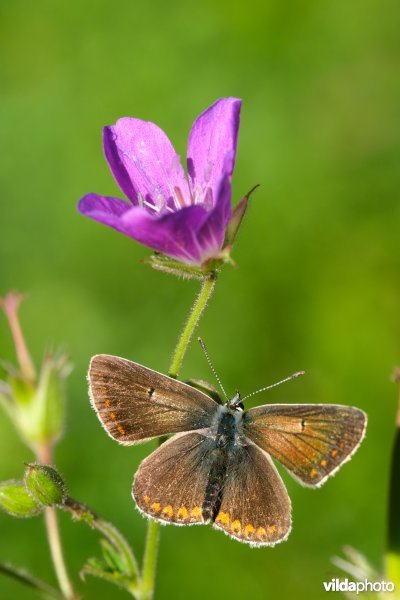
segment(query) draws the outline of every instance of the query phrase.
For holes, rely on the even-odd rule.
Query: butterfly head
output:
[[[240,393],[237,391],[233,397],[226,402],[226,406],[232,410],[242,411],[244,410],[244,406]]]

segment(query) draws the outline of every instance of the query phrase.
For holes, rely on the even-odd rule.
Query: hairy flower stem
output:
[[[169,375],[174,378],[178,376],[187,349],[195,329],[212,294],[216,283],[217,276],[216,272],[212,272],[205,276],[202,282],[200,291],[191,309],[186,323],[176,345],[172,358],[169,370]]]
[[[169,372],[170,376],[176,378],[180,371],[185,354],[197,325],[205,309],[214,289],[217,277],[216,272],[212,272],[204,277],[200,291],[193,304],[185,325],[176,345],[171,361]],[[146,543],[144,554],[142,575],[140,592],[138,596],[141,600],[152,600],[154,592],[154,586],[160,531],[160,524],[150,518],[148,525]]]
[[[48,541],[53,564],[59,586],[64,598],[71,600],[77,598],[67,571],[61,541],[57,515],[55,507],[45,508],[44,515]],[[52,448],[50,444],[43,444],[37,448],[37,458],[38,462],[47,465],[52,463]]]

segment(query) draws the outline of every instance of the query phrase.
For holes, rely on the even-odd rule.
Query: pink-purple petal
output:
[[[189,137],[187,159],[188,172],[192,194],[195,198],[201,188],[204,192],[207,188],[211,189],[215,200],[219,184],[225,173],[231,175],[234,167],[236,154],[238,132],[240,119],[241,100],[231,97],[220,99],[199,116],[193,124]]]
[[[179,211],[161,216],[153,216],[144,209],[134,208],[124,215],[122,219],[124,228],[128,235],[137,241],[155,250],[188,264],[199,265],[204,261],[202,248],[197,238],[197,232],[207,218],[208,212],[201,206],[184,207]]]
[[[123,214],[132,209],[132,206],[118,198],[106,197],[93,193],[89,193],[82,198],[78,204],[78,209],[80,213],[94,220],[109,226],[123,233],[125,233],[122,226],[122,222],[121,218]]]
[[[225,237],[225,232],[231,216],[231,190],[230,177],[226,174],[218,186],[216,202],[214,208],[209,212],[206,220],[198,231],[197,237],[200,243],[203,248],[208,248],[211,253],[209,257],[218,253],[222,248]]]
[[[103,139],[105,155],[115,179],[127,197],[135,204],[141,204],[139,193],[142,199],[155,205],[166,203],[171,199],[178,209],[180,205],[177,199],[177,190],[181,190],[179,197],[184,197],[189,204],[189,191],[187,181],[179,157],[165,133],[156,124],[138,119],[125,117],[118,120],[114,126],[104,127]]]

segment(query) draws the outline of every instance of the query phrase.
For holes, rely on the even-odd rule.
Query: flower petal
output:
[[[187,165],[192,195],[195,199],[200,192],[204,195],[206,189],[211,188],[215,202],[219,184],[224,174],[232,175],[236,154],[237,140],[240,117],[241,100],[231,97],[220,99],[199,116],[194,123],[189,136],[187,160]]]
[[[132,206],[120,199],[111,197],[106,197],[93,193],[89,193],[82,198],[78,204],[78,209],[80,213],[92,219],[114,228],[120,232],[125,233],[121,219],[122,215],[126,212],[133,208]]]
[[[188,184],[179,157],[165,133],[155,124],[138,119],[125,117],[118,120],[114,126],[105,127],[103,133],[104,151],[114,177],[124,193],[135,204],[140,204],[139,193],[144,200],[158,206],[169,201],[173,201],[176,208],[180,208],[182,204],[182,197],[187,199],[188,204],[190,199]],[[181,193],[176,194],[178,188]]]
[[[174,213],[166,214],[162,216],[154,216],[144,209],[134,206],[129,212],[125,213],[122,219],[124,229],[129,236],[141,243],[155,250],[188,264],[199,265],[205,260],[202,248],[197,239],[197,232],[207,218],[207,212],[202,206],[189,206]]]
[[[225,238],[226,228],[229,222],[231,215],[231,191],[230,176],[225,175],[219,185],[216,199],[216,203],[214,207],[208,214],[208,216],[199,230],[197,236],[199,242],[203,250],[203,254],[210,258],[216,256],[221,249]]]
[[[151,214],[147,209],[136,206],[132,206],[118,198],[106,197],[91,193],[82,198],[78,205],[78,210],[87,217],[111,227],[150,248],[188,264],[199,265],[219,251],[220,247],[215,241],[214,230],[208,228],[201,233],[200,237],[203,241],[203,246],[200,241],[198,233],[202,231],[203,224],[213,215],[214,211],[210,214],[203,206],[194,206],[186,207],[174,213],[168,213],[163,215]]]

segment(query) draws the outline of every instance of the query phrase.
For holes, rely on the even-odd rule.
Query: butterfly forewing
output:
[[[215,517],[214,527],[221,529],[226,533],[239,541],[258,546],[264,545],[271,546],[285,540],[290,533],[291,525],[291,504],[285,487],[278,473],[269,456],[251,443],[243,446],[238,446],[228,459],[227,472],[222,496],[222,500],[218,513]]]
[[[210,472],[213,462],[213,455],[216,445],[213,439],[195,432],[186,434],[178,434],[165,443],[142,462],[135,477],[133,495],[139,509],[147,515],[160,521],[177,524],[200,524],[208,522],[210,517],[203,509]]]
[[[109,355],[96,355],[91,360],[88,376],[92,403],[104,427],[111,437],[124,444],[132,444],[163,435],[206,428],[210,426],[218,409],[218,404],[204,393],[186,384],[125,359]]]
[[[352,456],[364,437],[367,419],[366,414],[359,409],[340,405],[266,405],[251,409],[243,415],[243,432],[252,441],[279,461],[302,483],[309,486],[319,486]]]

